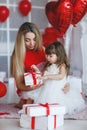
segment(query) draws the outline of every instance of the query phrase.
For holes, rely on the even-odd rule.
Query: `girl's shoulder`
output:
[[[53,73],[58,73],[59,71],[59,67],[55,64],[51,64],[48,68],[47,66],[48,71],[55,72]]]

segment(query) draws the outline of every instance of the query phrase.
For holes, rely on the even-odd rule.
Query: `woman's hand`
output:
[[[70,88],[70,84],[68,83],[66,83],[62,90],[65,94],[66,93],[68,92]]]
[[[32,69],[36,72],[40,72],[40,71],[37,66],[33,64],[31,67],[31,69]]]
[[[42,84],[44,83],[38,83],[40,84],[30,86],[31,90],[34,90],[39,88],[44,85]]]

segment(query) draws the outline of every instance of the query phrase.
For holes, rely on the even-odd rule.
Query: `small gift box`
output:
[[[62,126],[64,123],[64,116],[63,115],[59,115],[55,116],[57,115],[51,116],[46,116],[34,117],[36,116],[32,117],[31,117],[25,114],[22,114],[20,120],[20,127],[31,129],[36,130],[36,129],[39,130],[48,130],[55,129],[59,126]]]
[[[0,71],[0,81],[3,82],[4,82],[5,78],[6,78],[6,72],[2,71]]]
[[[31,116],[39,116],[52,115],[58,115],[65,114],[65,106],[60,105],[56,103],[52,104],[45,103],[47,104],[29,104],[23,105],[23,113],[28,115]]]
[[[41,75],[41,73],[37,72],[27,72],[29,73],[24,73],[24,78],[26,87],[28,85],[35,85],[43,82],[42,81],[42,80],[37,77],[40,77]]]

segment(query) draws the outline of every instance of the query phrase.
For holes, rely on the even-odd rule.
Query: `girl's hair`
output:
[[[35,38],[36,42],[34,50],[35,51],[42,49],[42,36],[38,28],[34,23],[26,22],[22,24],[19,29],[17,35],[15,43],[13,52],[11,58],[11,63],[10,67],[11,75],[14,76],[14,71],[16,71],[16,74],[17,78],[22,75],[24,74],[24,58],[26,50],[25,44],[24,41],[24,35],[29,32],[31,32],[35,34]],[[15,68],[16,70],[13,69]]]
[[[66,70],[68,75],[70,67],[70,65],[69,60],[68,60],[64,46],[58,41],[55,42],[47,46],[45,50],[45,54],[49,55],[52,54],[56,54],[57,56],[57,60],[56,64],[60,67],[61,67],[61,65],[65,64]],[[48,64],[49,64],[49,63],[48,62]]]

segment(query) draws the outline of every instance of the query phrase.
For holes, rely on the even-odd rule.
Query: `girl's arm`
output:
[[[44,80],[49,80],[47,79],[54,80],[59,80],[63,79],[66,74],[66,72],[65,65],[62,65],[59,70],[59,73],[57,74],[53,74],[47,75],[40,77]]]
[[[54,80],[61,80],[66,74],[66,72],[65,65],[62,65],[59,70],[59,74],[45,75],[47,76],[40,77],[44,80],[49,80],[47,79]],[[66,93],[70,90],[70,84],[71,83],[67,82],[62,89],[63,92]]]

